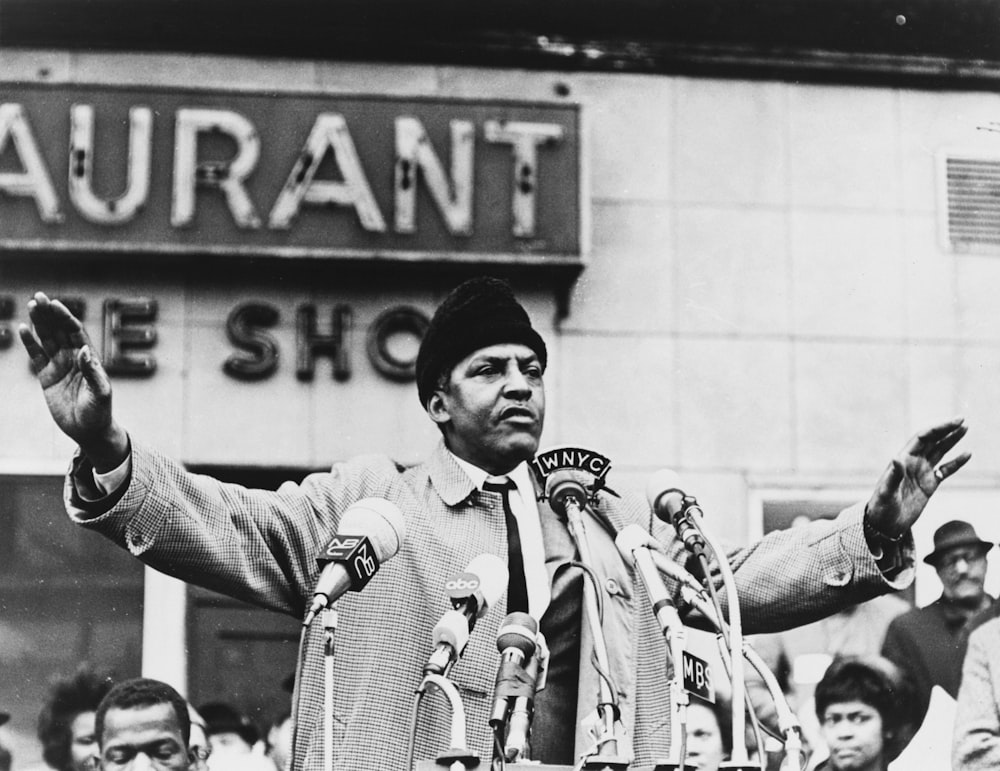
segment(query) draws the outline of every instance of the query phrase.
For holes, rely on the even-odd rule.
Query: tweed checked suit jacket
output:
[[[335,768],[348,770],[401,771],[405,768],[414,692],[432,646],[432,628],[449,606],[443,584],[479,554],[490,553],[506,560],[507,541],[500,496],[479,492],[442,444],[424,464],[404,470],[385,456],[362,456],[274,491],[250,490],[186,472],[180,465],[133,440],[131,479],[119,492],[102,500],[93,482],[91,466],[78,454],[66,482],[66,507],[73,520],[108,537],[152,567],[186,581],[301,618],[318,576],[316,553],[337,530],[340,516],[351,503],[366,497],[384,497],[400,506],[406,521],[405,543],[361,592],[347,594],[339,601],[333,694]],[[912,577],[912,543],[907,552],[911,566],[890,585],[878,570],[862,536],[861,505],[847,510],[835,521],[773,534],[753,546],[730,553],[747,631],[774,631],[814,620],[840,608],[905,585]],[[639,578],[619,559],[610,536],[593,527],[595,560],[605,606],[604,629],[625,725],[637,765],[649,765],[668,756],[670,711],[666,649]],[[467,714],[469,745],[485,762],[491,755],[488,716],[497,664],[496,632],[507,611],[504,597],[478,623],[462,659],[451,670]],[[298,737],[293,762],[294,771],[322,769],[324,692],[322,626],[314,621],[305,645],[299,685]],[[617,528],[636,522],[652,532],[678,562],[684,559],[683,547],[637,495],[601,496],[597,511]],[[427,696],[421,708],[414,753],[416,760],[434,759],[448,747],[450,713],[440,697]],[[585,623],[582,632],[580,707],[586,713],[597,700]]]

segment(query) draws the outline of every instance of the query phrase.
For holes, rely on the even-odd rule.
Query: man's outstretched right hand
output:
[[[39,291],[28,303],[29,315],[33,328],[23,324],[19,328],[19,336],[30,358],[32,369],[42,388],[50,413],[60,429],[78,444],[98,472],[106,472],[120,465],[129,454],[128,434],[115,421],[112,414],[112,392],[110,380],[80,321],[59,300],[52,300]]]

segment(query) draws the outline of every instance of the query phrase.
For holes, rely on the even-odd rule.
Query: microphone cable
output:
[[[594,594],[597,601],[598,611],[598,620],[602,627],[604,619],[604,602],[599,579],[594,570],[582,562],[574,560],[566,563],[568,566],[580,568],[591,582],[594,588]],[[613,696],[618,693],[616,685],[610,673],[603,669],[597,655],[596,648],[591,653],[591,662],[599,677],[605,682]],[[612,705],[617,713],[619,712],[617,701],[613,701]]]

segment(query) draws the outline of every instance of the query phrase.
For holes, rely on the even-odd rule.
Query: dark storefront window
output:
[[[188,697],[196,705],[211,701],[223,701],[231,704],[248,716],[263,734],[274,717],[290,707],[291,693],[286,688],[288,679],[295,671],[298,649],[300,620],[287,615],[259,608],[198,587],[189,586],[187,607],[188,669]],[[309,471],[299,468],[272,468],[205,466],[193,466],[190,470],[246,486],[274,490],[287,480],[300,481]]]
[[[25,768],[41,759],[34,732],[38,715],[52,679],[70,675],[83,662],[112,671],[119,677],[137,676],[140,672],[143,599],[143,566],[134,558],[97,535],[69,523],[62,503],[62,476],[9,475],[0,477],[0,710],[10,712],[13,718],[6,730],[13,746],[15,768]]]

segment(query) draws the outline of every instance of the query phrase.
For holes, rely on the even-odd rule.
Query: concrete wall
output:
[[[1000,413],[993,407],[1000,375],[1000,257],[951,254],[938,247],[935,155],[942,147],[1000,148],[1000,136],[977,128],[1000,118],[1000,95],[665,77],[136,55],[0,51],[0,71],[9,80],[579,102],[583,117],[590,248],[585,269],[572,291],[569,317],[556,320],[552,297],[545,289],[523,286],[532,317],[548,332],[553,357],[549,375],[549,417],[543,444],[579,443],[611,456],[617,484],[642,486],[650,470],[672,466],[682,474],[722,532],[735,541],[748,539],[759,526],[758,508],[770,495],[865,495],[901,443],[925,423],[964,413],[972,427],[967,444],[976,457],[960,477],[947,485],[960,498],[963,516],[984,522],[987,537],[998,539],[1000,528],[988,520],[1000,469]],[[190,462],[322,465],[350,453],[383,449],[407,461],[419,458],[436,438],[410,388],[384,382],[359,365],[349,388],[318,378],[312,385],[297,382],[289,368],[263,384],[245,386],[225,378],[219,367],[229,351],[222,320],[238,299],[263,298],[284,309],[279,335],[291,350],[292,306],[307,299],[321,305],[345,300],[361,310],[360,327],[386,302],[401,300],[431,309],[446,287],[430,284],[409,289],[390,278],[377,286],[244,282],[237,271],[222,283],[178,276],[138,264],[133,272],[74,267],[70,259],[7,266],[0,260],[3,291],[25,299],[36,286],[100,298],[137,293],[159,297],[159,372],[152,381],[116,383],[118,410],[133,432]],[[70,445],[53,430],[16,348],[0,353],[7,406],[0,421],[0,460],[52,464]],[[918,537],[955,512],[960,501],[941,494]]]

